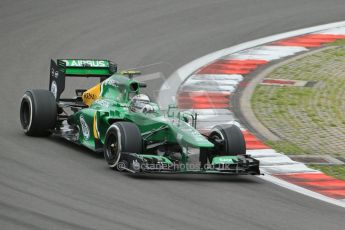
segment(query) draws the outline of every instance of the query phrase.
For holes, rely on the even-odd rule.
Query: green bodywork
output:
[[[236,164],[238,161],[238,157],[236,156],[215,156],[217,157],[213,157],[212,162],[212,164]]]
[[[115,74],[102,82],[101,87],[100,98],[94,101],[89,108],[82,109],[73,115],[75,121],[79,128],[79,142],[91,149],[97,150],[99,144],[103,144],[105,140],[105,135],[107,130],[111,124],[117,121],[127,121],[135,123],[140,130],[144,140],[148,142],[154,142],[177,143],[181,146],[184,153],[187,154],[189,148],[212,148],[215,146],[210,142],[191,125],[186,122],[193,114],[178,112],[172,112],[171,110],[166,113],[161,112],[157,104],[151,103],[155,110],[154,112],[144,113],[132,112],[130,108],[130,98],[134,95],[140,93],[140,83],[122,74]],[[146,154],[146,152],[138,154]]]

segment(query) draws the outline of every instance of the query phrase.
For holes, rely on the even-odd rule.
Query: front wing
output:
[[[156,174],[215,174],[238,175],[260,175],[259,161],[253,158],[248,155],[235,156],[228,156],[231,160],[224,160],[228,157],[226,156],[222,157],[223,161],[217,160],[213,160],[211,164],[208,164],[203,167],[200,167],[200,164],[183,164],[176,162],[172,162],[167,158],[163,156],[157,156],[147,155],[132,153],[122,153],[122,155],[117,168],[120,171],[126,171],[131,173]],[[236,160],[232,159],[236,157]]]

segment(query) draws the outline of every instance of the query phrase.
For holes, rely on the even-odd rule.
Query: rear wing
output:
[[[57,61],[51,60],[50,70],[50,74],[49,89],[54,95],[57,101],[59,100],[61,95],[65,88],[65,77],[98,77],[102,81],[109,77],[117,72],[117,65],[109,60],[91,59],[57,59]]]

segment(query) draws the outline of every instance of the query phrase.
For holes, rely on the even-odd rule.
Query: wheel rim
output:
[[[224,139],[220,136],[222,135],[219,135],[219,134],[215,132],[216,133],[213,133],[210,137],[211,139],[216,140],[222,140]]]
[[[223,140],[224,142],[224,138],[222,134],[217,131],[215,131],[210,135],[210,139],[217,141],[218,140]],[[226,154],[226,152],[225,145],[218,145],[218,148],[216,153],[215,153],[216,155],[220,154],[223,155],[221,154]]]
[[[118,162],[120,155],[120,150],[117,136],[113,134],[110,134],[107,139],[106,149],[105,153],[110,167],[115,167]]]
[[[32,117],[31,111],[31,107],[29,101],[28,101],[24,99],[22,102],[20,114],[21,116],[20,115],[21,120],[21,124],[24,130],[28,130],[31,123]]]

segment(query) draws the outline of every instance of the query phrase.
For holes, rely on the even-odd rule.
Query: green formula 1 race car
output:
[[[55,135],[84,146],[96,152],[102,152],[107,163],[112,168],[133,173],[180,173],[239,174],[260,174],[259,167],[259,161],[247,155],[244,137],[240,129],[234,125],[223,125],[215,126],[207,135],[199,133],[196,129],[197,114],[187,111],[180,111],[172,105],[165,113],[161,111],[157,104],[151,102],[148,96],[140,92],[147,84],[136,81],[133,77],[137,72],[133,71],[117,72],[117,66],[109,60],[60,59],[56,61],[51,61],[49,90],[27,90],[22,99],[20,110],[20,120],[25,133],[30,136],[44,136]],[[76,95],[72,98],[61,98],[61,94],[65,89],[65,77],[98,77],[101,81],[89,90],[75,89]],[[190,160],[193,155],[198,156],[193,164]]]

